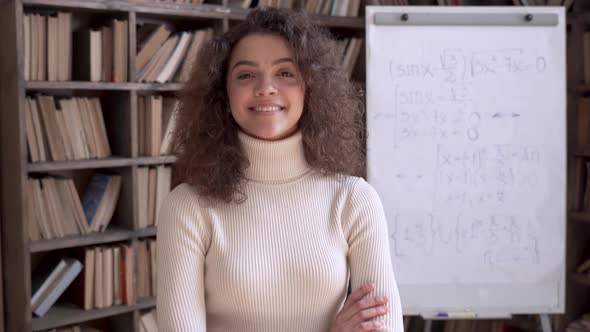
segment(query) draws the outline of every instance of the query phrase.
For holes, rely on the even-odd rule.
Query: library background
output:
[[[180,0],[0,0],[0,29],[3,43],[0,47],[1,169],[1,244],[0,331],[157,331],[156,299],[157,212],[162,199],[170,190],[175,158],[170,156],[169,133],[174,130],[175,94],[187,79],[186,75],[200,47],[211,37],[222,33],[245,18],[248,7],[263,6],[285,7],[308,12],[316,23],[329,29],[341,50],[341,63],[362,94],[365,84],[364,6],[369,5],[567,6],[568,116],[568,177],[567,302],[565,315],[552,315],[553,331],[590,332],[590,251],[586,244],[590,238],[590,83],[590,1],[578,0]],[[439,321],[434,323],[432,331],[461,332],[539,331],[538,317],[522,315],[509,320],[485,320]],[[419,317],[404,317],[405,331],[422,331],[425,322]]]

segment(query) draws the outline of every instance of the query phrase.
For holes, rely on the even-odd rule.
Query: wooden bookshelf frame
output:
[[[142,300],[135,305],[114,307],[87,311],[55,305],[43,318],[33,318],[30,307],[31,289],[31,256],[74,247],[126,242],[137,248],[137,241],[156,236],[156,227],[139,229],[137,219],[136,179],[135,170],[140,166],[170,164],[176,162],[173,156],[147,157],[139,156],[137,152],[137,95],[148,93],[173,93],[179,91],[182,85],[177,83],[158,84],[134,82],[135,70],[136,21],[148,17],[156,17],[163,20],[198,20],[211,25],[218,34],[228,29],[232,21],[244,20],[247,10],[227,7],[227,0],[213,0],[214,4],[193,5],[135,0],[0,0],[0,28],[4,36],[0,53],[0,103],[2,110],[0,121],[0,138],[2,190],[1,212],[3,267],[4,311],[0,300],[0,310],[5,312],[4,323],[0,314],[0,332],[6,327],[6,331],[38,331],[97,319],[110,318],[115,331],[139,331],[140,310],[156,307],[155,298]],[[107,15],[126,19],[129,23],[129,83],[68,81],[64,82],[38,81],[24,81],[24,71],[23,19],[25,11],[38,10],[83,12],[87,15]],[[124,180],[123,187],[132,188],[122,193],[117,208],[119,220],[125,220],[123,225],[112,225],[105,232],[30,242],[24,220],[25,199],[24,186],[29,174],[52,172],[86,170],[90,169],[116,169],[122,172]],[[106,108],[115,108],[117,131],[122,133],[109,142],[120,151],[109,158],[101,159],[34,163],[28,162],[24,121],[24,99],[27,93],[59,94],[64,91],[71,93],[86,92],[102,92],[126,97],[121,101],[111,98]],[[317,16],[312,17],[315,23],[328,28],[349,31],[351,35],[358,35],[364,32],[364,18]]]

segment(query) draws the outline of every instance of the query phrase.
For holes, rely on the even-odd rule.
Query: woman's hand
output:
[[[373,318],[384,315],[388,312],[386,304],[389,300],[385,297],[371,297],[364,299],[365,295],[369,294],[374,288],[374,284],[370,283],[352,292],[346,301],[342,309],[337,315],[330,328],[330,332],[361,332],[377,330],[383,326],[382,322],[377,320],[373,320]]]

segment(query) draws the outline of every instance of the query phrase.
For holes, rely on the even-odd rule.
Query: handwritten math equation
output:
[[[445,257],[452,256],[469,256],[478,260],[483,264],[491,265],[500,264],[517,264],[526,263],[537,264],[539,260],[538,240],[532,222],[525,217],[512,214],[499,214],[479,215],[459,214],[453,217],[441,214],[423,213],[418,216],[414,213],[408,214],[399,213],[395,218],[395,226],[390,235],[395,255],[399,257],[424,256],[424,255]]]
[[[506,91],[505,82],[527,81],[540,77],[549,69],[546,57],[529,50],[517,48],[484,50],[444,49],[427,57],[431,61],[407,59],[403,62],[393,58],[389,61],[390,103],[371,113],[371,120],[390,124],[396,163],[393,176],[399,188],[412,188],[413,195],[401,198],[403,213],[396,213],[391,236],[394,254],[399,257],[451,257],[475,260],[487,265],[539,263],[538,237],[539,230],[534,227],[534,221],[514,210],[515,202],[522,200],[522,195],[538,191],[543,185],[544,149],[534,141],[512,140],[530,125],[526,110],[505,101],[519,95],[520,91]],[[417,199],[429,199],[431,209],[409,211]],[[511,93],[508,98],[502,93]]]

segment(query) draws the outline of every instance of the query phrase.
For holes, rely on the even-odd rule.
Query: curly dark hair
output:
[[[306,162],[314,169],[323,174],[361,175],[364,171],[364,144],[363,106],[357,90],[349,80],[339,62],[334,41],[328,31],[314,24],[305,13],[273,8],[258,8],[250,11],[244,21],[234,26],[227,32],[210,40],[198,54],[189,80],[179,93],[178,124],[173,137],[173,154],[177,156],[174,183],[184,182],[196,187],[199,194],[210,200],[228,202],[241,202],[246,198],[241,189],[244,178],[244,171],[250,164],[241,148],[237,135],[239,127],[229,111],[229,102],[226,85],[229,61],[232,50],[241,39],[252,33],[267,33],[284,37],[293,51],[296,63],[302,72],[306,86],[303,112],[298,124],[302,137]]]

